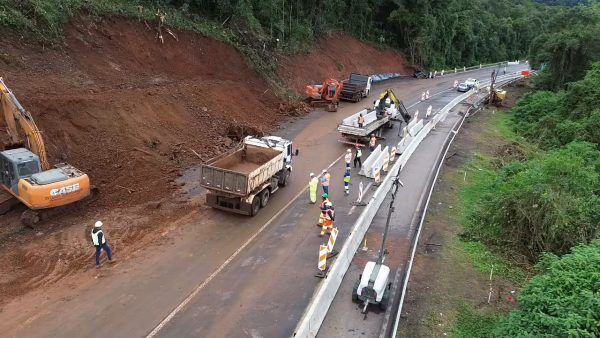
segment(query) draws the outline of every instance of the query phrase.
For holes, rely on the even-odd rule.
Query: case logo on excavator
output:
[[[80,186],[78,182],[75,184],[66,186],[59,188],[51,189],[49,194],[53,197],[58,197],[71,194],[76,192],[80,190]]]

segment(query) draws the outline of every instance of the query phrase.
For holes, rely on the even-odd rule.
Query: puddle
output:
[[[180,188],[180,190],[185,198],[191,199],[199,196],[203,194],[208,190],[200,186],[200,180],[201,166],[195,166],[185,170],[182,174],[182,176],[177,179],[176,182]]]

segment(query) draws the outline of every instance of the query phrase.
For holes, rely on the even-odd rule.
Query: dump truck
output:
[[[209,191],[206,197],[206,204],[214,208],[251,216],[255,215],[268,204],[270,198],[279,188],[287,185],[292,171],[292,157],[298,155],[298,150],[293,154],[293,146],[291,141],[275,136],[257,137],[247,136],[238,147],[229,152],[215,158],[209,161],[201,167],[201,177],[200,184]]]
[[[340,99],[348,101],[359,102],[363,98],[367,97],[370,91],[372,80],[370,76],[353,73],[351,73],[350,77],[342,82],[342,90],[340,95]]]

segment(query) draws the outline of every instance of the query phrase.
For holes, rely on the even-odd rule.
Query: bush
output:
[[[465,213],[466,234],[488,244],[517,250],[534,261],[542,252],[565,254],[574,244],[587,243],[597,237],[600,227],[600,152],[589,143],[575,142],[561,149],[544,154],[525,163],[514,162],[497,172],[492,172],[487,179],[468,189],[465,193],[474,196],[472,206]]]
[[[600,240],[595,240],[589,245],[581,245],[573,248],[571,253],[559,258],[553,255],[545,255],[538,265],[541,273],[532,279],[526,286],[519,297],[520,308],[512,312],[496,329],[496,335],[500,337],[600,337]]]
[[[573,141],[582,140],[593,143],[600,147],[600,113],[598,109],[600,105],[600,62],[596,62],[587,73],[583,80],[570,84],[566,90],[557,92],[541,91],[528,95],[513,108],[515,131],[545,149],[557,148]]]

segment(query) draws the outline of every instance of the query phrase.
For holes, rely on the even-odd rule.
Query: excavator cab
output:
[[[18,195],[18,183],[21,178],[29,178],[33,175],[41,172],[39,157],[28,150],[23,148],[17,148],[0,152],[0,180],[4,186],[8,188],[13,194]]]
[[[72,203],[81,200],[90,194],[90,184],[88,176],[70,165],[66,164],[59,164],[48,170],[42,170],[39,157],[28,149],[18,148],[0,152],[0,184],[29,208],[34,210],[60,206]]]

